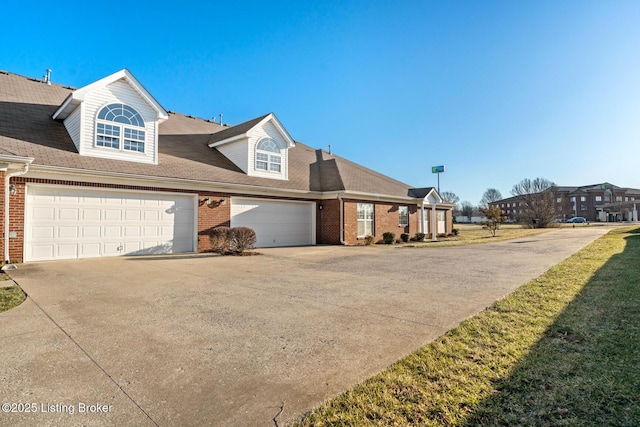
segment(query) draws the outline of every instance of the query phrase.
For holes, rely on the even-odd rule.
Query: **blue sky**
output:
[[[605,182],[640,189],[640,1],[370,1],[174,2],[142,0],[128,3],[76,2],[10,2],[4,6],[0,22],[4,35],[0,41],[0,69],[32,77],[40,77],[51,67],[53,82],[79,87],[127,67],[166,109],[205,118],[217,117],[222,112],[225,123],[236,124],[273,111],[295,139],[318,149],[331,145],[334,153],[417,187],[437,185],[431,166],[447,165],[439,186],[476,205],[487,187],[498,188],[506,198],[512,186],[524,178],[544,177],[562,185],[581,185]]]

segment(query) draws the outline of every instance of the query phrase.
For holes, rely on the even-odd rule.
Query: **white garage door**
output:
[[[310,202],[300,202],[242,198],[231,198],[231,227],[245,226],[252,228],[256,233],[258,247],[298,246],[315,244],[315,204]]]
[[[131,255],[189,252],[194,250],[194,196],[168,193],[111,191],[105,190],[35,186],[28,186],[26,198],[25,261],[31,261]]]

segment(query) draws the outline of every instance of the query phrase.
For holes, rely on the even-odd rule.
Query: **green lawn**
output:
[[[544,233],[552,230],[555,228],[541,229],[529,229],[517,224],[503,224],[497,232],[495,238],[492,234],[491,231],[477,224],[454,224],[454,228],[459,232],[458,236],[439,237],[435,243],[425,238],[425,242],[411,242],[405,246],[415,247],[454,246],[495,242],[529,236]]]
[[[23,302],[26,296],[25,295],[21,288],[14,284],[8,276],[3,272],[0,275],[0,312],[8,310],[18,305]]]
[[[639,426],[640,419],[640,228],[618,228],[611,232],[472,318],[358,386],[330,400],[296,425],[303,426],[439,426],[446,425],[469,426]]]

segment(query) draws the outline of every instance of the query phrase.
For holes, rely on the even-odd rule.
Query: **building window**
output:
[[[587,201],[587,197],[585,196],[581,196],[581,202],[585,202]]]
[[[144,121],[139,113],[134,109],[127,105],[119,103],[113,103],[102,108],[99,112],[97,117],[96,132],[96,146],[107,148],[144,153],[145,143],[145,138]]]
[[[562,198],[558,197],[556,200],[557,203],[560,204],[562,200]]]
[[[365,203],[357,203],[357,213],[358,233],[357,237],[364,237],[368,235],[374,235],[373,226],[374,222],[374,205]]]
[[[615,199],[616,202],[621,202],[622,200],[622,196],[616,196]]]
[[[595,201],[598,202],[602,202],[602,196],[595,196]]]
[[[404,227],[408,226],[409,222],[408,207],[406,206],[401,206],[398,208],[399,216],[399,226],[404,226]]]
[[[271,138],[262,138],[256,146],[256,160],[255,169],[280,173],[282,170],[282,158],[280,154],[280,150],[275,141]]]
[[[581,211],[585,211],[587,210],[587,206],[585,205],[581,205]]]

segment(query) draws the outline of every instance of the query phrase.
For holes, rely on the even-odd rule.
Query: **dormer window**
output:
[[[99,112],[97,117],[96,136],[96,146],[120,150],[144,153],[145,145],[145,124],[140,114],[133,108],[125,104],[117,103],[113,103],[102,108]]]
[[[282,169],[282,158],[280,154],[280,150],[276,142],[271,138],[263,138],[256,144],[256,161],[255,166],[257,170],[262,170],[280,173]]]

